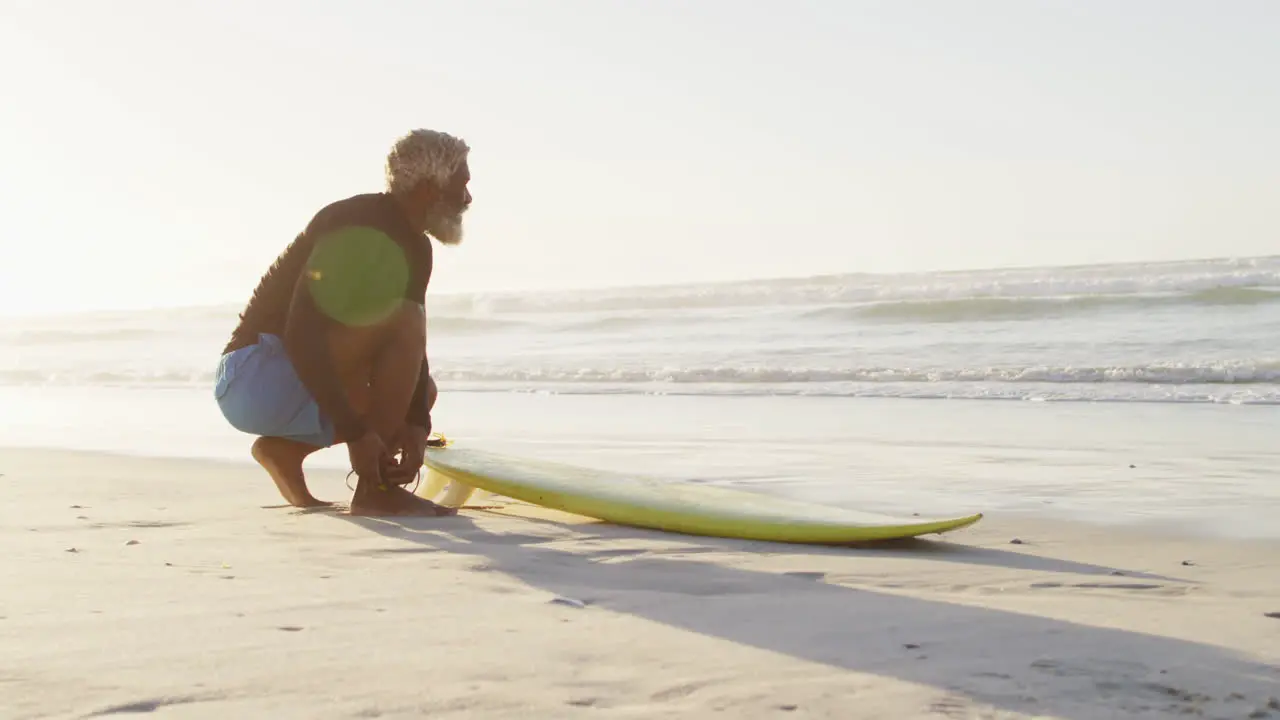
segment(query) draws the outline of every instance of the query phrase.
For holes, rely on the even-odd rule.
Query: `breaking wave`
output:
[[[574,384],[579,383],[698,385],[702,384],[755,385],[861,383],[992,383],[1093,384],[1115,383],[1176,385],[1191,384],[1215,384],[1238,385],[1280,383],[1280,359],[1257,362],[1229,362],[1194,364],[1177,363],[1110,367],[1055,367],[1051,366],[926,369],[872,367],[862,368],[706,367],[634,369],[548,367],[475,369],[439,367],[433,373],[440,383],[454,382]],[[184,387],[212,384],[213,372],[137,372],[125,371],[77,373],[20,370],[0,372],[0,383],[20,385],[71,384]]]
[[[951,299],[894,301],[820,308],[803,313],[807,319],[836,320],[862,320],[912,322],[967,322],[987,320],[1037,319],[1116,309],[1129,311],[1187,306],[1240,306],[1280,302],[1280,288],[1234,287],[1216,287],[1179,294],[1151,295],[1094,295],[1051,297],[970,297]]]
[[[758,307],[856,307],[871,304],[939,303],[973,301],[979,306],[990,300],[1045,302],[1047,307],[1060,307],[1064,299],[1069,303],[1110,302],[1217,304],[1244,304],[1275,301],[1280,290],[1280,256],[1254,258],[1059,268],[1037,268],[898,275],[851,274],[789,279],[563,292],[463,294],[437,296],[432,302],[433,311],[470,316],[523,314],[677,310]]]
[[[1109,367],[1054,367],[1050,366],[941,369],[886,368],[804,369],[773,367],[742,368],[728,367],[656,369],[626,369],[572,368],[474,370],[464,369],[441,369],[436,375],[441,382],[454,381],[507,383],[547,382],[552,383],[703,384],[733,384],[737,385],[819,383],[1046,383],[1069,384],[1129,383],[1152,384],[1251,384],[1280,382],[1280,359],[1258,363],[1254,362],[1191,364],[1163,364]]]

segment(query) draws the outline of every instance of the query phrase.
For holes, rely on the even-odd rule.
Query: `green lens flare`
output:
[[[369,227],[347,227],[327,234],[318,239],[309,259],[305,276],[309,291],[317,306],[331,318],[349,326],[365,326],[375,324],[385,319],[399,307],[404,296],[410,277],[408,263],[402,248],[385,233]]]

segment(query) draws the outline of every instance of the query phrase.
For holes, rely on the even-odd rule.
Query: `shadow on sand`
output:
[[[487,532],[464,516],[434,520],[383,520],[331,515],[428,550],[483,557],[489,570],[503,573],[554,595],[582,601],[588,611],[597,607],[810,662],[931,686],[951,703],[969,700],[1016,712],[1082,720],[1158,711],[1207,717],[1244,717],[1280,694],[1280,670],[1217,647],[1120,629],[1093,626],[1039,616],[826,583],[822,572],[769,572],[724,566],[676,552],[618,550],[570,552],[539,546],[557,539],[542,536]],[[902,541],[855,548],[823,548],[665,535],[696,543],[711,552],[782,552],[814,555],[900,556],[1026,571],[1139,578],[1149,581],[1135,588],[1157,588],[1182,581],[1112,568],[927,540]],[[593,523],[575,528],[605,540],[652,539],[663,534]],[[1125,590],[1124,578],[1115,577],[1116,584],[1096,584]],[[626,562],[601,562],[632,554]]]

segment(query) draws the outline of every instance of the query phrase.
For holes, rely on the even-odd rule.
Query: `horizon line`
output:
[[[540,295],[618,291],[647,291],[691,287],[726,287],[754,283],[798,282],[853,277],[877,277],[950,276],[967,273],[1042,270],[1075,270],[1110,267],[1128,267],[1146,265],[1170,265],[1258,260],[1280,260],[1280,253],[1259,255],[1234,255],[1191,257],[1179,259],[1073,263],[1060,265],[1030,264],[1014,264],[938,270],[894,271],[851,271],[790,275],[778,275],[726,280],[693,280],[676,282],[635,283],[618,285],[576,286],[555,289],[465,290],[435,292],[435,297],[452,298],[471,296]],[[160,305],[122,305],[94,308],[55,310],[31,313],[12,314],[0,309],[0,318],[23,319],[169,310],[176,311],[241,307],[248,301],[231,300]]]

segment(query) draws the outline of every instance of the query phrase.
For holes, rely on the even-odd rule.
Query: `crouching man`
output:
[[[462,140],[441,132],[415,129],[397,141],[386,158],[386,191],[349,197],[322,208],[265,273],[245,308],[217,367],[214,395],[225,418],[235,429],[257,436],[251,452],[289,503],[299,507],[327,505],[310,494],[303,472],[303,459],[320,449],[345,443],[358,482],[350,506],[352,515],[436,516],[454,513],[404,489],[422,467],[436,393],[426,356],[425,295],[432,271],[432,237],[446,245],[457,245],[463,238],[463,215],[470,205],[468,147]]]

